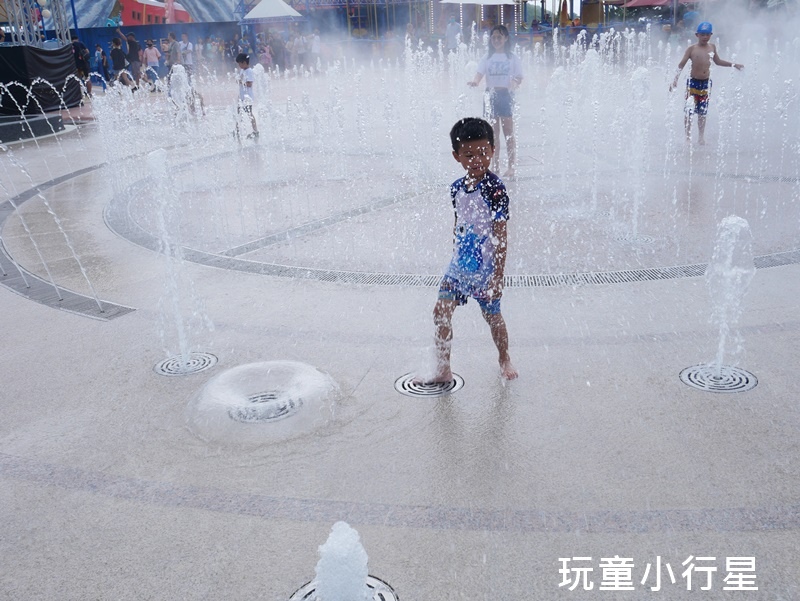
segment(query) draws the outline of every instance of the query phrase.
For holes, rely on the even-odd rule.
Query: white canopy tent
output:
[[[302,18],[302,15],[290,6],[281,0],[261,0],[252,10],[245,15],[241,23],[246,24],[281,19]]]

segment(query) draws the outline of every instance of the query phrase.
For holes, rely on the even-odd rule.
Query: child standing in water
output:
[[[466,304],[470,296],[478,302],[484,318],[490,326],[491,334],[499,355],[499,363],[502,377],[509,380],[517,378],[518,374],[511,362],[508,351],[508,333],[500,308],[507,249],[507,221],[509,217],[509,200],[504,183],[488,169],[494,156],[494,133],[490,124],[483,119],[465,118],[455,124],[450,133],[454,159],[466,170],[466,175],[450,185],[450,193],[455,213],[454,242],[453,256],[441,283],[434,311],[435,339],[437,359],[436,373],[431,380],[416,379],[420,382],[450,382],[453,378],[450,365],[450,353],[452,337],[452,316],[457,306]]]
[[[252,132],[246,137],[249,139],[258,139],[259,133],[255,117],[253,113],[254,85],[255,78],[253,70],[249,67],[249,55],[240,52],[235,58],[238,69],[236,74],[236,78],[239,85],[239,96],[238,113],[244,112],[249,116],[252,127]],[[239,121],[237,120],[235,135],[239,139]]]
[[[505,138],[508,162],[508,168],[504,175],[507,179],[515,175],[516,153],[516,146],[513,129],[513,92],[521,84],[523,76],[520,58],[511,52],[509,32],[505,26],[497,25],[491,29],[489,52],[480,62],[474,79],[467,84],[472,87],[477,87],[483,77],[486,76],[486,94],[484,108],[484,116],[493,126],[495,140],[499,141],[501,129]],[[499,155],[495,154],[493,168],[499,171]]]
[[[692,62],[690,77],[687,81],[687,89],[686,93],[687,103],[685,120],[686,140],[691,143],[691,130],[692,114],[698,114],[699,145],[705,145],[705,130],[709,99],[709,93],[712,83],[710,79],[711,60],[718,66],[733,67],[738,70],[744,69],[744,65],[723,60],[718,55],[715,45],[709,42],[713,32],[712,24],[708,22],[703,22],[698,25],[696,36],[699,42],[688,47],[679,64],[675,78],[670,87],[671,92],[677,87],[679,75],[688,61]],[[687,102],[691,96],[693,102]]]

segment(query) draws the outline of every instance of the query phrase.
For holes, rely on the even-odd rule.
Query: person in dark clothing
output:
[[[126,56],[122,49],[122,43],[119,37],[112,38],[112,49],[110,55],[115,79],[128,87],[132,84],[131,80],[125,69],[126,67]]]
[[[132,76],[138,87],[141,75],[141,56],[140,54],[141,48],[137,41],[136,41],[134,33],[130,32],[123,39],[126,46],[126,57],[129,63]],[[121,30],[117,27],[117,32],[122,36]]]
[[[77,75],[84,84],[88,95],[91,96],[92,92],[92,84],[89,75],[90,71],[89,64],[89,60],[90,54],[88,48],[79,40],[77,36],[72,36],[72,45]]]
[[[282,40],[279,35],[273,35],[268,42],[273,58],[274,63],[278,66],[281,71],[286,68],[286,50]]]
[[[177,41],[176,36],[174,32],[168,32],[168,44],[166,52],[166,64],[170,72],[175,65],[181,64],[181,54],[180,45]]]

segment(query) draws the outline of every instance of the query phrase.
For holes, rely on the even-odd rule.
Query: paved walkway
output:
[[[172,171],[169,180],[148,179],[146,144],[127,148],[126,172],[100,165],[119,160],[96,124],[55,139],[14,148],[2,175],[8,197],[25,201],[3,214],[4,275],[0,281],[0,324],[4,345],[0,431],[0,599],[284,599],[314,575],[318,548],[338,519],[359,530],[373,573],[393,586],[401,599],[612,599],[624,594],[599,588],[611,582],[608,557],[630,558],[631,599],[798,599],[800,476],[797,340],[800,329],[800,268],[793,259],[760,265],[744,305],[740,365],[758,378],[758,387],[746,393],[716,394],[689,388],[678,379],[680,370],[712,359],[718,343],[701,270],[669,279],[654,277],[591,285],[565,276],[546,285],[510,285],[503,299],[519,381],[502,383],[487,329],[474,304],[456,313],[453,367],[466,384],[451,396],[415,399],[393,389],[399,376],[424,368],[430,353],[433,287],[414,278],[433,275],[447,253],[448,206],[435,188],[416,189],[398,173],[386,188],[350,188],[335,177],[326,154],[304,153],[317,163],[305,166],[278,137],[241,149],[214,137],[207,147],[178,140],[169,148],[188,167]],[[204,444],[186,426],[186,406],[209,379],[237,365],[267,360],[300,360],[330,375],[342,391],[336,403],[314,417],[311,427],[260,445]],[[679,256],[668,244],[615,241],[607,216],[550,206],[530,184],[539,174],[530,160],[510,190],[518,202],[513,231],[520,253],[509,269],[509,277],[628,271],[663,267],[704,264],[710,254],[690,231]],[[48,281],[37,255],[42,253],[59,288],[91,299],[91,290],[44,201],[55,211],[101,302],[126,309],[111,320],[62,310],[9,286],[14,261],[31,276]],[[153,366],[179,350],[178,331],[198,350],[218,356],[217,365],[192,375],[168,378],[155,373]],[[557,212],[561,231],[581,227],[586,236],[558,247],[530,245],[534,223],[544,231]],[[756,254],[772,257],[795,250],[789,228],[754,220],[753,229],[773,232]],[[568,568],[591,567],[592,591],[566,590],[560,558],[575,558]],[[688,231],[667,212],[644,223],[656,241]],[[444,216],[442,225],[393,250],[383,231],[411,231]],[[724,591],[724,577],[735,571],[757,575],[755,592]],[[733,178],[707,177],[697,165],[678,179],[687,191],[697,182],[732,187]],[[297,276],[304,271],[385,274],[387,281]],[[163,196],[194,204],[192,210],[173,215]],[[250,185],[235,187],[243,174],[222,177],[237,165],[248,165]],[[725,559],[754,558],[754,572],[728,566]],[[793,182],[767,183],[789,203]],[[304,218],[289,222],[278,209],[289,202]],[[282,203],[255,211],[277,189]],[[709,568],[714,567],[712,590],[700,591]],[[281,232],[292,232],[281,245],[264,243]],[[692,592],[683,573],[692,562]],[[269,187],[261,179],[296,181]],[[611,248],[590,258],[585,248]],[[697,218],[713,225],[714,210]],[[386,156],[385,169],[403,160]],[[307,203],[307,188],[320,195]],[[236,197],[237,207],[218,202]]]

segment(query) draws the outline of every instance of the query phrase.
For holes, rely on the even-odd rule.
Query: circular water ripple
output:
[[[301,362],[273,360],[239,365],[224,371],[211,378],[192,396],[185,410],[186,423],[190,430],[203,441],[210,442],[243,445],[259,445],[287,439],[313,430],[326,424],[332,415],[333,407],[339,395],[338,385],[331,377],[312,366]]]
[[[236,406],[229,409],[228,414],[233,420],[245,423],[256,423],[279,420],[290,416],[299,411],[302,405],[302,400],[292,398],[283,391],[268,391],[252,395],[247,398],[248,405]]]

